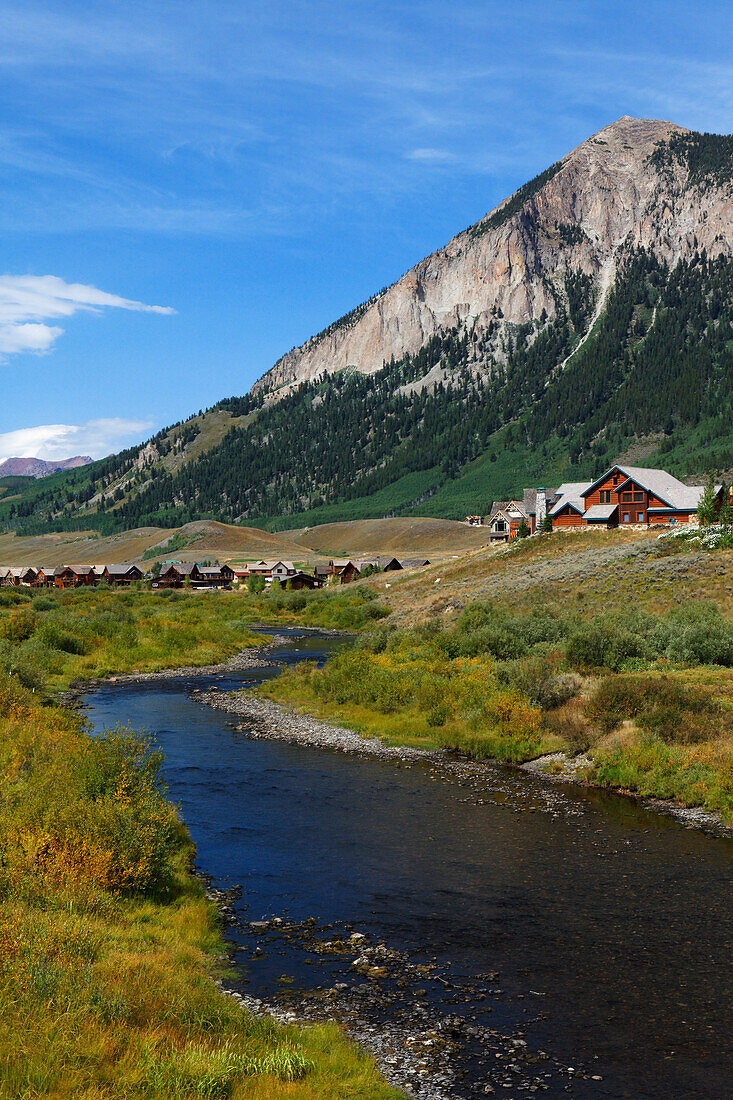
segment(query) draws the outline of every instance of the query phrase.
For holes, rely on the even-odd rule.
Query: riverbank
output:
[[[242,719],[233,726],[252,740],[277,740],[312,748],[383,758],[399,762],[428,764],[450,776],[474,785],[487,777],[486,766],[507,766],[505,760],[476,760],[466,755],[456,756],[437,744],[431,748],[417,748],[406,745],[389,744],[377,737],[366,736],[354,729],[330,722],[248,691],[231,692],[194,689],[189,694],[193,701]],[[608,790],[608,785],[596,782],[593,777],[593,761],[587,754],[571,755],[561,750],[514,765],[532,777],[548,782],[574,785],[589,789]],[[646,797],[630,788],[611,788],[616,794],[633,799],[648,809],[674,818],[684,825],[697,828],[717,836],[733,836],[733,826],[724,821],[720,813],[655,797]],[[277,681],[269,681],[267,692],[277,692]]]
[[[364,737],[352,729],[327,723],[305,714],[301,714],[268,700],[243,692],[206,691],[194,689],[189,695],[195,702],[222,710],[246,720],[236,728],[245,731],[253,739],[265,739],[282,740],[311,747],[331,749],[340,752],[379,756],[395,760],[411,761],[431,759],[431,754],[424,750],[403,746],[386,745],[381,739]]]
[[[41,705],[16,682],[0,679],[0,1005],[0,1098],[102,1096],[120,1100],[136,1094],[159,1100],[196,1095],[244,1100],[270,1100],[284,1096],[306,1100],[341,1100],[345,1094],[365,1100],[397,1100],[399,1094],[384,1083],[371,1058],[350,1044],[333,1024],[298,1028],[251,1016],[214,984],[226,978],[229,963],[215,907],[191,872],[194,845],[162,790],[159,754],[124,730],[91,740],[81,717],[66,709]]]

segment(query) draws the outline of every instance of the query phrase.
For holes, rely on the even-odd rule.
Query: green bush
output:
[[[40,640],[47,646],[60,651],[77,655],[83,655],[86,651],[86,646],[83,639],[64,629],[58,621],[50,620],[43,623],[38,633]]]
[[[586,668],[606,668],[619,672],[627,662],[636,659],[644,660],[653,655],[653,649],[646,638],[621,622],[608,618],[601,618],[579,627],[571,636],[567,645],[566,654],[568,662],[575,667]]]
[[[577,694],[580,686],[580,679],[572,673],[562,673],[560,669],[560,653],[549,654],[537,652],[516,660],[502,664],[497,667],[497,678],[500,683],[515,687],[528,699],[545,710],[558,707]]]
[[[5,588],[0,591],[0,607],[12,607],[30,601],[30,596],[27,592],[13,588]]]
[[[56,600],[47,596],[41,595],[35,595],[32,600],[32,604],[33,610],[40,613],[53,610],[57,608],[58,604]]]
[[[666,742],[681,741],[687,743],[705,739],[709,734],[711,724],[730,724],[730,718],[711,697],[704,692],[667,676],[655,677],[643,677],[613,676],[603,681],[585,705],[585,716],[605,733],[613,732],[624,720],[632,720],[639,728],[657,736]]]

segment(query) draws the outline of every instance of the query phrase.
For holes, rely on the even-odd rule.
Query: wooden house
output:
[[[613,527],[685,524],[696,521],[698,504],[704,492],[704,486],[687,486],[672,475],[662,470],[615,465],[594,481],[564,485],[557,490],[557,497],[549,512],[554,528],[589,526]],[[715,486],[715,491],[719,499],[722,486]]]
[[[318,583],[314,575],[301,571],[296,571],[293,575],[288,578],[285,586],[291,590],[314,589],[318,587]]]
[[[154,582],[154,586],[158,588],[181,588],[188,584],[193,587],[201,587],[204,583],[199,567],[196,563],[169,563],[161,572]]]
[[[254,563],[249,566],[249,576],[260,576],[264,579],[266,586],[270,586],[275,579],[284,586],[288,579],[294,576],[297,571],[292,561],[267,561],[261,560],[258,562]]]
[[[47,588],[54,587],[56,574],[61,571],[56,567],[42,567],[37,571],[36,576],[32,582],[32,587],[41,588]]]
[[[199,571],[202,581],[209,587],[222,588],[233,583],[235,576],[235,572],[228,564],[221,566],[207,567],[199,566]]]
[[[317,587],[323,587],[333,575],[331,567],[326,565],[318,564],[314,568],[314,577]]]
[[[401,569],[412,569],[425,567],[430,565],[431,563],[429,559],[421,558],[412,558],[408,559],[401,559]]]
[[[78,588],[93,587],[97,582],[97,575],[91,565],[70,565],[69,568],[72,573],[73,587]]]
[[[356,563],[350,559],[332,559],[329,563],[332,575],[342,584],[350,583],[358,577],[360,572]]]
[[[523,522],[531,530],[529,516],[523,501],[511,500],[494,502],[488,519],[489,535],[489,543],[505,542],[517,537]]]
[[[23,567],[7,567],[6,572],[4,577],[0,577],[0,584],[17,587],[20,586],[32,587],[38,572],[34,568],[27,566]]]
[[[122,587],[129,586],[133,581],[142,580],[143,576],[142,570],[136,565],[115,564],[105,566],[103,577],[104,582],[114,586],[118,586]]]

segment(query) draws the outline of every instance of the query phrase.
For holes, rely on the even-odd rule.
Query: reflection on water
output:
[[[165,753],[168,784],[197,845],[198,863],[221,886],[242,883],[241,913],[249,920],[274,915],[349,923],[415,958],[437,958],[460,984],[488,971],[500,971],[502,995],[486,1000],[493,1027],[528,1023],[527,1040],[569,1063],[587,1065],[603,1082],[575,1081],[573,1096],[673,1098],[733,1096],[733,1047],[731,1042],[732,842],[708,837],[620,798],[554,786],[503,769],[488,769],[484,783],[469,785],[435,774],[428,765],[407,766],[269,741],[251,741],[231,727],[228,716],[188,700],[185,680],[104,687],[90,698],[89,715],[97,730],[121,722],[151,730]],[[276,952],[244,963],[250,991],[262,996],[276,988],[285,964]],[[280,652],[283,661],[322,656],[329,643],[311,638]],[[298,989],[314,985],[314,968],[295,956],[286,963]],[[236,682],[256,682],[275,670],[237,673]]]

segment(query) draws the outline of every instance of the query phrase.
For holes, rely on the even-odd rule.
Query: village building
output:
[[[136,565],[116,564],[105,566],[102,577],[103,581],[111,585],[119,586],[123,587],[128,586],[134,581],[143,580],[143,575],[142,570]]]
[[[289,577],[286,582],[286,587],[292,591],[305,589],[310,590],[317,588],[319,584],[315,576],[303,571],[296,571],[296,573]]]
[[[66,566],[56,570],[54,578],[54,587],[62,589],[74,587],[79,587],[94,586],[97,582],[97,578],[91,566]]]
[[[45,588],[54,587],[56,574],[61,571],[58,567],[42,567],[36,572],[36,576],[31,583],[32,587]]]
[[[329,563],[332,576],[336,578],[340,584],[346,584],[351,582],[359,576],[360,571],[357,564],[350,559],[332,559]]]
[[[249,565],[249,576],[261,576],[268,587],[276,580],[284,586],[289,578],[293,577],[297,571],[292,561],[266,561],[262,560]]]
[[[523,522],[529,527],[529,516],[523,503],[516,500],[494,502],[488,519],[489,535],[490,543],[499,542],[504,542],[517,537]]]
[[[202,580],[207,587],[222,588],[233,583],[235,576],[234,571],[228,564],[221,566],[207,567],[199,566],[199,572]]]
[[[561,486],[557,492],[557,498],[548,511],[554,528],[585,526],[600,526],[608,528],[620,526],[648,526],[658,524],[685,524],[697,521],[697,509],[705,490],[703,486],[688,486],[664,470],[615,465],[593,482],[577,483]],[[720,496],[722,486],[714,486],[715,495]]]
[[[704,492],[704,486],[687,486],[668,472],[656,469],[614,465],[596,480],[564,483],[555,489],[525,489],[522,500],[494,502],[489,519],[491,542],[507,541],[517,537],[523,520],[532,534],[542,529],[545,518],[549,514],[553,530],[592,526],[609,528],[692,523],[696,522],[698,505]],[[720,497],[721,487],[715,485],[715,494]]]
[[[201,586],[204,582],[199,568],[196,563],[187,563],[180,562],[167,564],[153,583],[154,587],[161,588],[181,588],[187,585],[194,587]]]
[[[4,572],[0,568],[0,585],[17,587],[18,586],[32,586],[36,576],[36,570],[31,567],[4,567]]]
[[[331,567],[326,565],[316,565],[314,568],[314,577],[317,587],[323,587],[333,575]]]

